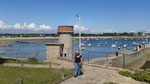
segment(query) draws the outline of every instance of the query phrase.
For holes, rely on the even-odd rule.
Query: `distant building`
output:
[[[136,33],[139,35],[137,36],[143,36],[143,33],[141,32]]]

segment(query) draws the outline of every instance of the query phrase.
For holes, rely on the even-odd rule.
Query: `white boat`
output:
[[[115,48],[116,48],[116,45],[114,44],[110,47]]]
[[[101,45],[98,45],[99,48]]]
[[[127,44],[123,45],[123,48],[126,48],[127,46]]]
[[[90,47],[92,44],[89,43],[88,46]]]
[[[143,41],[142,43],[144,44],[147,43]]]
[[[138,44],[139,43],[133,42],[132,41],[132,45],[137,46]]]
[[[87,48],[83,47],[82,46],[81,50],[85,50]]]
[[[136,42],[132,42],[133,46],[134,45],[138,44]]]
[[[98,43],[98,46],[101,46],[102,43]]]
[[[84,43],[81,43],[81,46],[84,46]]]
[[[119,42],[115,42],[116,46],[118,43]]]
[[[105,42],[105,46],[106,45],[109,43]]]
[[[122,49],[120,48],[122,47],[118,47],[118,50]]]

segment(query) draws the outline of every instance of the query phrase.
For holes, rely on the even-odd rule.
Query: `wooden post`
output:
[[[125,54],[123,54],[123,67],[125,70]]]
[[[88,65],[89,63],[89,50],[88,52]]]
[[[18,84],[23,84],[23,78],[21,76],[18,81]]]
[[[51,68],[52,67],[51,62],[50,60],[49,62],[49,68]]]
[[[61,73],[62,79],[66,78],[64,76],[64,67],[61,68]]]
[[[106,68],[108,68],[109,61],[108,58],[108,54],[106,54],[106,59],[107,63],[106,64]]]
[[[23,61],[21,61],[21,65],[23,68],[24,65]]]
[[[17,64],[18,57],[18,53],[16,53],[16,62]]]

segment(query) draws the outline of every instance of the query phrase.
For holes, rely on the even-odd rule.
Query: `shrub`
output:
[[[39,63],[38,62],[38,60],[34,57],[30,58],[29,57],[28,62],[29,62],[33,64]]]
[[[139,81],[144,81],[150,83],[150,72],[144,71],[137,71],[130,77],[132,78]]]
[[[124,75],[122,76],[130,77],[138,81],[141,81],[150,83],[150,72],[144,71],[135,71],[135,73],[132,73],[128,71],[119,71],[119,74]]]
[[[119,71],[119,75],[120,74],[124,76],[129,77],[133,74],[131,72],[127,71]]]

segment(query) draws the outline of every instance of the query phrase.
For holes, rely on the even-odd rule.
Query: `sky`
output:
[[[78,29],[79,20],[77,16],[76,18],[76,15],[80,15],[81,19],[81,32],[84,33],[98,33],[127,32],[150,32],[150,0],[0,0],[0,33],[57,33],[57,27],[61,25],[70,25],[74,26],[74,31],[78,33]]]

